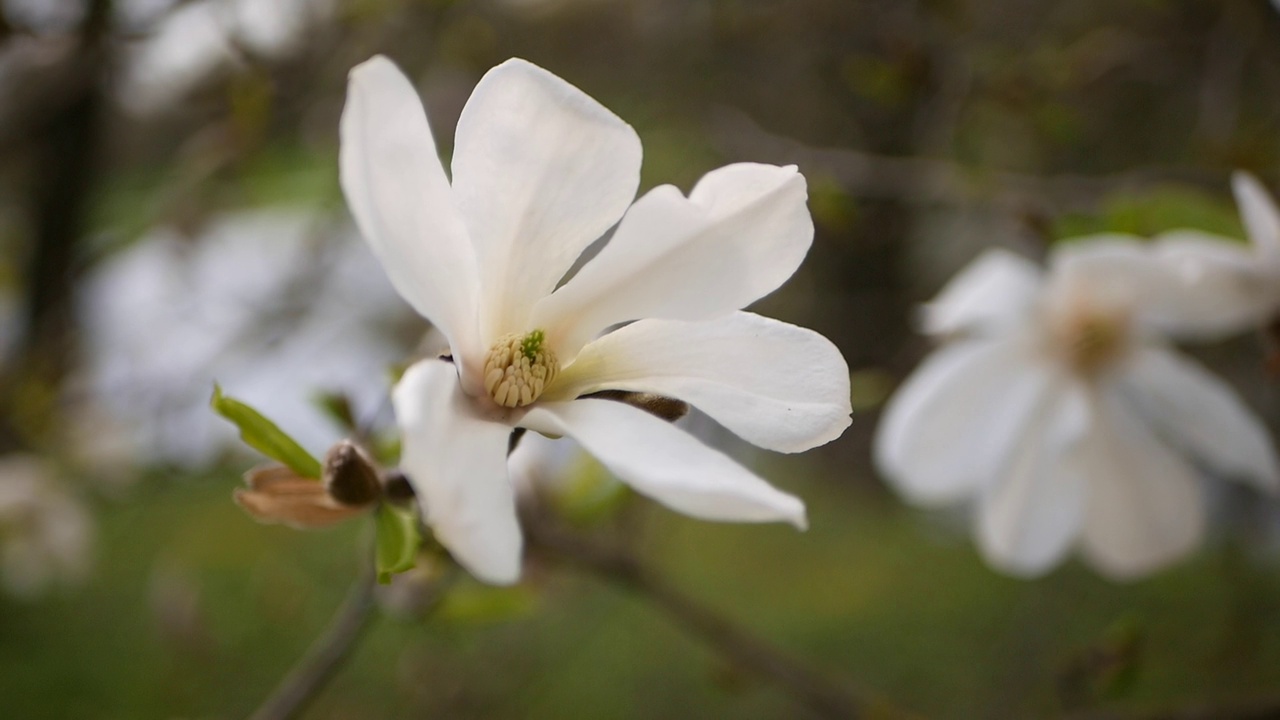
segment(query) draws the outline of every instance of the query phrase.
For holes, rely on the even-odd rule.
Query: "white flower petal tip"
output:
[[[347,96],[340,122],[340,181],[351,215],[398,293],[420,313],[442,330],[457,353],[474,344],[474,304],[478,289],[474,252],[436,150],[434,138],[423,107],[411,82],[389,59],[377,55],[350,71]]]
[[[1259,490],[1273,494],[1280,493],[1280,463],[1268,429],[1240,399],[1229,385],[1190,360],[1162,348],[1142,350],[1131,359],[1122,380],[1131,391],[1130,396],[1145,420],[1160,430],[1161,434],[1218,475],[1248,482]]]
[[[605,389],[646,392],[675,398],[694,406],[748,442],[776,452],[801,452],[834,440],[851,424],[848,366],[837,347],[817,332],[746,312],[737,312],[711,321],[641,320],[606,335],[586,346],[558,389],[559,398],[566,399]]]
[[[1183,230],[1164,233],[1153,240],[1152,249],[1154,256],[1170,273],[1170,285],[1152,305],[1155,312],[1151,313],[1157,328],[1169,336],[1190,340],[1211,340],[1233,335],[1260,326],[1268,315],[1280,302],[1280,293],[1266,266],[1254,249],[1229,239],[1200,232]]]
[[[523,538],[517,521],[514,490],[508,478],[506,450],[511,428],[478,415],[461,388],[454,364],[428,359],[409,368],[394,389],[391,397],[402,434],[401,466],[415,489],[424,519],[440,541],[467,570],[480,579],[493,584],[511,584],[519,579]]]
[[[979,331],[1017,320],[1027,312],[1038,291],[1041,280],[1041,271],[1033,262],[1019,255],[1003,249],[992,249],[984,252],[970,263],[945,285],[936,298],[921,307],[919,320],[922,333],[934,336],[952,335],[975,330]]]
[[[1034,365],[1033,356],[1022,343],[968,339],[944,347],[923,362],[888,401],[877,428],[873,446],[875,465],[909,501],[926,506],[936,506],[962,500],[992,481],[1019,438],[1019,434],[1047,388],[1048,374]]]
[[[993,481],[979,492],[977,535],[979,548],[989,564],[1003,572],[1020,577],[1034,577],[1047,573],[1067,555],[1080,533],[1083,524],[1086,487],[1085,480],[1072,468],[1070,453],[1088,430],[1090,417],[1087,399],[1081,389],[1068,385],[1059,385],[1044,393],[1017,433],[1019,437]]]
[[[632,201],[639,184],[642,155],[641,141],[633,128],[594,99],[561,78],[524,60],[512,59],[490,70],[478,83],[459,118],[453,160],[453,192],[474,244],[482,274],[481,327],[487,337],[527,331],[532,306],[550,293],[586,247],[618,222]]]
[[[781,491],[717,450],[710,448],[672,424],[624,404],[600,399],[582,399],[569,402],[544,404],[527,412],[520,425],[547,435],[571,437],[631,488],[683,514],[706,520],[741,522],[788,522],[802,530],[808,528],[803,501],[794,496]]]
[[[1232,187],[1248,237],[1259,253],[1273,262],[1280,262],[1280,208],[1260,181],[1251,174],[1243,171],[1236,171],[1232,177]]]
[[[791,167],[743,163],[723,167],[704,175],[687,198],[670,185],[656,187],[636,201],[622,219],[608,244],[565,285],[540,303],[534,314],[538,326],[559,327],[554,340],[561,358],[571,359],[584,344],[611,326],[640,318],[707,320],[738,310],[779,288],[796,271],[812,243],[814,228],[807,206],[807,189],[804,177]]]

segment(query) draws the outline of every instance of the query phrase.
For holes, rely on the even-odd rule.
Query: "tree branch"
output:
[[[854,689],[847,683],[838,683],[751,635],[680,591],[637,558],[620,550],[604,548],[554,527],[548,519],[530,514],[521,519],[530,549],[579,568],[605,581],[622,587],[648,600],[684,629],[699,638],[736,665],[769,679],[819,716],[826,718],[912,718],[916,716],[866,692]]]
[[[373,617],[374,604],[375,573],[371,562],[365,562],[358,577],[324,634],[318,638],[262,705],[250,716],[250,720],[288,720],[298,717],[335,675],[352,652]]]
[[[1057,212],[1095,210],[1104,199],[1119,191],[1134,191],[1174,182],[1210,187],[1224,184],[1224,179],[1196,168],[1154,167],[1107,175],[1067,174],[1039,175],[966,165],[940,158],[886,156],[844,148],[815,148],[789,138],[769,133],[742,112],[727,108],[712,117],[710,134],[718,146],[729,156],[800,165],[810,177],[826,175],[855,196],[895,200],[918,205],[963,205],[980,202],[1017,212],[1030,208],[1046,207]]]

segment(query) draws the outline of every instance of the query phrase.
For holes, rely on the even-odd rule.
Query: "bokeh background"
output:
[[[236,718],[249,714],[320,631],[358,570],[368,522],[310,534],[254,523],[229,501],[240,474],[257,460],[206,406],[215,379],[320,453],[344,432],[319,406],[346,403],[362,423],[387,426],[389,368],[410,355],[427,327],[395,296],[349,222],[337,183],[337,126],[348,69],[376,52],[391,55],[416,81],[445,154],[461,107],[484,70],[513,55],[532,60],[579,86],[635,126],[645,146],[643,188],[670,182],[687,190],[705,172],[733,160],[798,164],[807,177],[818,236],[804,268],[758,310],[820,331],[840,345],[853,371],[854,426],[839,441],[799,458],[750,453],[710,427],[703,433],[809,503],[812,529],[707,525],[642,502],[577,518],[582,533],[620,537],[688,594],[792,655],[931,718],[1051,717],[1272,701],[1280,696],[1280,520],[1275,504],[1231,488],[1214,491],[1214,537],[1194,558],[1139,582],[1112,585],[1073,561],[1039,581],[1007,579],[982,565],[962,514],[907,509],[878,479],[868,453],[880,403],[929,348],[913,332],[913,308],[981,249],[996,244],[1038,257],[1057,239],[1105,229],[1146,234],[1183,226],[1242,236],[1227,182],[1233,168],[1251,169],[1275,190],[1280,182],[1280,9],[1262,0],[320,0],[3,0],[0,12],[0,713],[11,718]],[[432,616],[420,621],[402,596],[384,598],[387,612],[307,717],[591,718],[807,717],[790,697],[691,639],[643,598],[559,566],[530,561],[522,586],[496,591],[462,579]],[[1195,351],[1277,428],[1280,401],[1262,333]]]

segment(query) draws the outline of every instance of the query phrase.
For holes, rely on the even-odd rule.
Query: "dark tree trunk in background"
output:
[[[74,286],[98,171],[101,127],[105,109],[108,36],[111,17],[111,0],[94,0],[89,4],[77,48],[67,56],[70,72],[64,68],[50,69],[49,73],[71,78],[65,96],[32,127],[25,145],[31,149],[32,173],[30,204],[31,232],[28,254],[25,324],[5,401],[15,409],[19,418],[41,425],[48,420],[59,383],[70,368],[74,349]],[[39,428],[24,430],[22,440],[0,427],[0,449],[30,445],[29,434]]]

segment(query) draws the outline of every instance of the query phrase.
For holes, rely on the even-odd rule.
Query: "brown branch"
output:
[[[324,634],[318,638],[262,705],[250,716],[250,720],[287,720],[298,717],[336,674],[350,655],[372,619],[375,602],[375,575],[372,564],[367,562]]]
[[[530,549],[583,570],[605,581],[622,587],[652,603],[676,623],[736,665],[771,680],[819,716],[826,718],[913,718],[914,714],[898,709],[886,701],[854,688],[850,683],[838,683],[748,633],[711,609],[690,598],[637,558],[620,550],[605,548],[555,527],[544,517],[524,516],[522,522]]]
[[[1225,179],[1192,168],[1156,167],[1096,176],[1072,174],[1039,175],[966,165],[940,158],[886,156],[844,148],[819,148],[767,132],[745,114],[727,107],[711,118],[711,137],[728,156],[797,165],[810,176],[826,175],[856,197],[896,200],[917,205],[964,205],[981,202],[1014,211],[1045,206],[1057,212],[1094,210],[1109,196],[1119,191],[1132,191],[1174,182],[1206,186],[1225,185]]]

